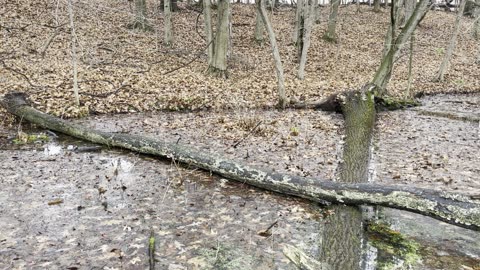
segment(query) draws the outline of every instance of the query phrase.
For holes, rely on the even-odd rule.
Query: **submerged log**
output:
[[[25,120],[45,128],[99,144],[127,149],[141,153],[168,158],[212,172],[232,180],[280,193],[300,197],[319,203],[330,202],[351,205],[380,205],[409,211],[432,217],[448,223],[467,228],[480,231],[480,202],[467,196],[405,186],[389,186],[372,183],[343,183],[313,179],[273,172],[269,170],[260,169],[227,159],[221,156],[181,145],[143,136],[111,133],[94,130],[48,115],[29,106],[24,93],[11,93],[4,96],[0,103],[9,112]]]

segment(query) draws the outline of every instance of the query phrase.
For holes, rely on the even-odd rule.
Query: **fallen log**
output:
[[[475,230],[480,231],[480,201],[467,196],[426,189],[421,189],[408,186],[389,186],[373,183],[342,183],[330,181],[324,181],[279,173],[257,168],[226,159],[219,155],[205,152],[196,149],[143,136],[111,133],[89,129],[52,116],[37,110],[29,105],[24,93],[11,93],[5,95],[0,103],[7,111],[25,120],[45,128],[99,144],[127,149],[141,153],[165,157],[209,171],[230,179],[279,193],[296,196],[320,203],[330,202],[351,205],[378,205],[410,211],[431,217],[455,225]]]

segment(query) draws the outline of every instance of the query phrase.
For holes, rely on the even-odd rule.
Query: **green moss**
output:
[[[370,223],[367,227],[369,241],[374,247],[378,249],[379,256],[383,257],[377,265],[377,269],[392,269],[398,266],[399,262],[408,267],[416,264],[421,257],[419,254],[420,245],[413,240],[407,238],[399,232],[391,229],[389,225],[384,223]]]
[[[18,132],[17,136],[13,141],[14,144],[28,144],[33,143],[44,142],[49,141],[49,137],[45,134],[44,133],[34,134],[29,134],[19,131],[21,132]]]

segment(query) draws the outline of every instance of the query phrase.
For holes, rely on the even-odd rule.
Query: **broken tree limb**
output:
[[[372,183],[359,183],[351,184],[328,181],[324,181],[279,173],[257,168],[226,159],[221,156],[192,148],[143,136],[123,134],[117,134],[94,130],[60,119],[37,110],[28,105],[25,93],[11,93],[4,96],[0,103],[7,111],[26,120],[45,128],[99,144],[127,149],[141,153],[164,157],[195,166],[233,180],[276,192],[295,196],[322,203],[326,201],[351,205],[360,205],[364,204],[385,206],[409,211],[432,217],[451,224],[475,230],[480,231],[480,201],[467,196],[405,186],[389,186]]]

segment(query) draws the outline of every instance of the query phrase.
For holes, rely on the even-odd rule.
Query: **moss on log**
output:
[[[409,211],[432,217],[448,223],[467,228],[480,231],[480,202],[467,196],[405,186],[388,186],[372,183],[342,183],[301,177],[273,172],[269,170],[260,169],[227,159],[221,156],[192,148],[143,136],[123,134],[116,134],[89,129],[49,115],[30,107],[26,101],[26,96],[21,93],[11,93],[4,96],[0,103],[8,112],[40,126],[75,137],[111,147],[118,147],[141,153],[174,159],[185,164],[190,164],[230,179],[283,194],[295,196],[322,203],[326,201],[350,205],[360,205],[364,204],[385,206]]]

